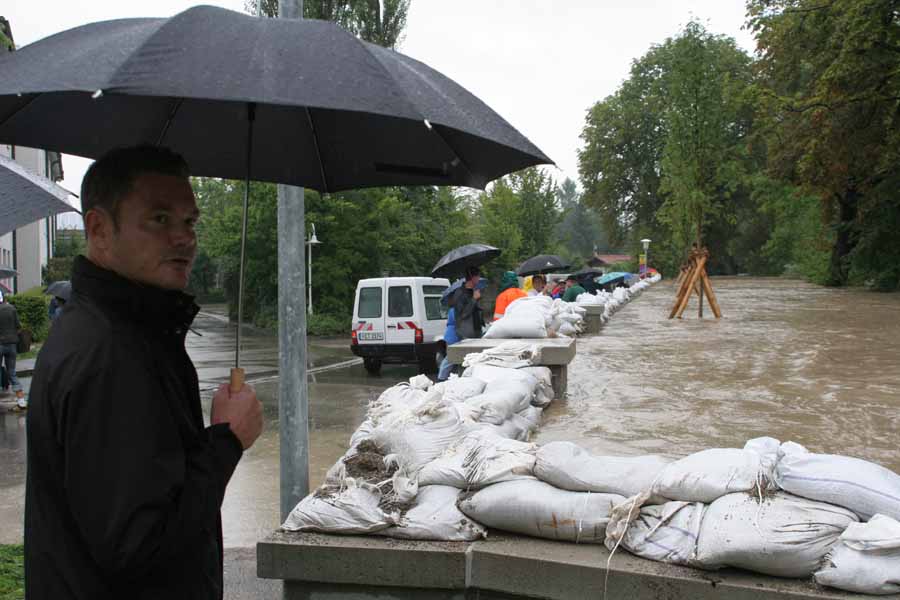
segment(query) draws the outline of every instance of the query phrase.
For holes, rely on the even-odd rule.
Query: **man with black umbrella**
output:
[[[482,310],[479,304],[481,293],[477,288],[480,278],[480,270],[476,267],[468,267],[465,272],[465,282],[453,295],[450,300],[450,305],[455,309],[456,329],[459,339],[480,338],[482,334],[483,322]]]
[[[220,509],[227,484],[244,450],[254,444],[262,429],[261,405],[248,385],[233,393],[223,384],[213,397],[209,427],[204,426],[196,372],[184,348],[185,337],[198,308],[185,293],[195,254],[198,211],[188,177],[188,167],[181,157],[162,148],[140,147],[112,151],[93,164],[84,177],[82,196],[88,257],[78,257],[73,267],[71,301],[52,329],[34,370],[27,427],[27,473],[25,531],[26,594],[29,599],[198,598],[223,598],[223,556]]]

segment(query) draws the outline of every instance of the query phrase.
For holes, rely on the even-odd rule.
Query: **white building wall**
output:
[[[48,222],[52,224],[52,218],[40,220],[18,229],[15,235],[15,260],[13,260],[13,233],[0,236],[0,264],[11,267],[15,266],[18,273],[14,284],[13,279],[0,281],[8,288],[20,292],[42,285],[42,267],[46,266],[49,258],[52,257],[52,244],[48,248]],[[49,175],[47,165],[46,153],[42,150],[15,146],[14,159],[30,171],[46,177]],[[0,145],[0,153],[7,157],[13,157],[12,147],[8,145]]]

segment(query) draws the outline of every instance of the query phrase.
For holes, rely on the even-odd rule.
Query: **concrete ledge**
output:
[[[257,544],[257,570],[260,578],[355,585],[449,589],[464,589],[465,583],[467,543],[458,542],[426,542],[406,541],[374,536],[344,536],[303,533],[275,532]]]
[[[506,342],[514,341],[537,345],[541,348],[541,360],[538,364],[544,366],[563,366],[568,364],[574,359],[576,352],[576,338],[541,338],[539,339],[468,339],[447,347],[448,359],[455,364],[461,364],[466,355],[483,351],[500,345]]]
[[[602,328],[603,322],[602,317],[605,311],[605,306],[597,305],[578,305],[586,310],[584,318],[584,334],[598,334]]]
[[[611,561],[608,579],[606,567],[610,553],[601,545],[579,545],[493,532],[488,540],[471,543],[408,542],[376,537],[275,533],[259,543],[257,553],[259,578],[285,579],[289,598],[416,598],[427,599],[521,597],[562,600],[603,598],[604,588],[608,599],[726,600],[811,600],[815,599],[860,600],[869,596],[833,591],[804,580],[773,578],[733,569],[709,572],[645,560],[620,550]],[[899,600],[900,594],[880,598]]]

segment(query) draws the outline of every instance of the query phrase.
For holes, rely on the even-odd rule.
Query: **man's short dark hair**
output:
[[[546,283],[546,278],[541,274],[537,274],[532,277],[532,283],[539,280],[542,282]]]
[[[465,280],[468,281],[473,277],[480,274],[480,269],[477,267],[467,267],[465,271]]]
[[[118,226],[118,209],[121,199],[131,191],[136,180],[140,175],[149,174],[168,175],[187,178],[190,174],[188,166],[183,157],[167,148],[148,145],[120,148],[109,151],[92,164],[86,173],[82,182],[81,191],[82,214],[99,207],[107,211],[112,217],[115,225]]]

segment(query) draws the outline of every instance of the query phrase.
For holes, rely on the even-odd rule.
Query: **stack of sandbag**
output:
[[[551,307],[551,312],[552,318],[549,327],[549,331],[554,332],[559,337],[572,337],[582,332],[584,327],[584,316],[586,312],[584,308],[575,303],[565,302],[559,299],[555,299]]]

